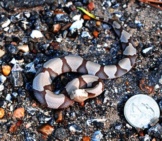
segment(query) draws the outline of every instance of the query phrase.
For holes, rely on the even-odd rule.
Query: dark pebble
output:
[[[57,128],[55,131],[54,135],[57,139],[62,140],[66,139],[68,137],[68,133],[67,132],[64,128],[60,127],[61,128]]]

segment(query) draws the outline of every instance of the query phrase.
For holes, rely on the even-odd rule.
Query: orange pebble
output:
[[[23,118],[25,114],[25,109],[23,108],[17,108],[13,113],[13,117],[19,119]]]
[[[93,30],[93,35],[96,39],[98,37],[99,33],[99,32],[95,30],[94,32]]]
[[[101,22],[100,21],[96,21],[96,25],[99,26],[101,25]]]
[[[4,117],[5,113],[4,109],[2,108],[0,108],[0,119]]]
[[[90,141],[90,137],[88,136],[84,136],[82,139],[82,141]]]
[[[90,20],[91,19],[88,15],[84,14],[83,17],[84,20]]]
[[[2,73],[6,76],[8,76],[9,75],[11,71],[11,67],[8,65],[3,65],[2,68]]]
[[[42,133],[42,134],[47,136],[51,134],[52,134],[53,130],[54,132],[54,127],[52,127],[52,126],[48,124],[44,124],[38,128],[38,132]]]
[[[95,4],[92,2],[91,1],[88,5],[88,9],[91,11],[95,8]]]

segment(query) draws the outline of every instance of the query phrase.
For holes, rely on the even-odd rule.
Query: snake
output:
[[[77,102],[81,103],[90,98],[93,98],[101,94],[104,90],[104,86],[103,79],[114,79],[122,76],[131,70],[134,65],[135,65],[137,56],[137,51],[133,41],[132,35],[130,33],[123,29],[122,25],[118,21],[114,20],[109,20],[108,22],[111,26],[118,38],[122,48],[122,58],[114,65],[101,65],[85,59],[79,56],[75,55],[68,55],[66,56],[53,58],[44,63],[41,70],[35,75],[32,86],[34,95],[38,101],[43,105],[49,108],[56,109],[62,109],[67,108]],[[64,91],[59,94],[53,92],[52,82],[53,82],[55,78],[64,73],[68,73],[69,72],[75,72],[83,74],[79,77],[74,79],[68,83],[65,87]]]

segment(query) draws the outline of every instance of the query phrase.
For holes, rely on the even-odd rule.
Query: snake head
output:
[[[70,98],[74,100],[75,101],[80,103],[86,101],[84,100],[88,99],[88,93],[84,90],[86,89],[75,89],[77,90],[73,90],[71,93]]]

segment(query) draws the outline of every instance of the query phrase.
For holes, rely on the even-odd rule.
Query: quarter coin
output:
[[[138,94],[134,96],[133,96],[130,98],[129,98],[124,107],[124,115],[129,124],[136,128],[148,128],[148,127],[154,119],[158,119],[160,115],[160,110],[158,105],[154,99],[149,96],[148,96],[144,94]]]

